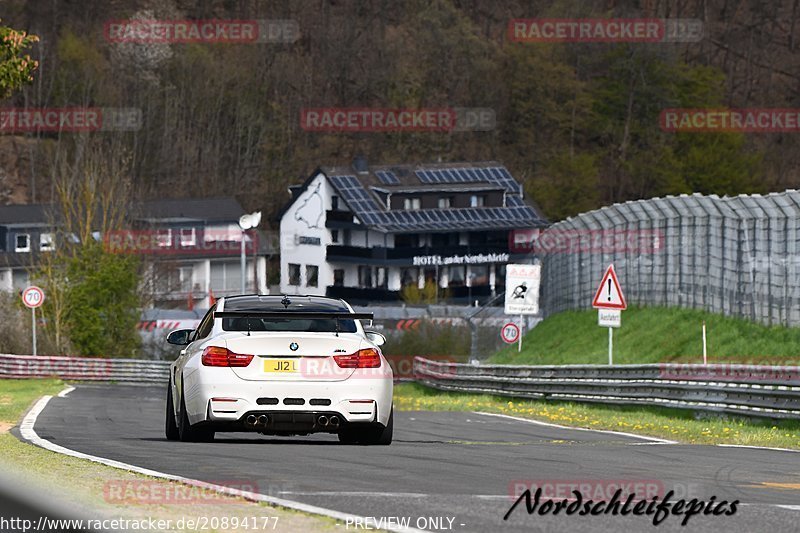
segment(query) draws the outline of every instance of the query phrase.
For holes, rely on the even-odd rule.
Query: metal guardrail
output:
[[[435,362],[417,356],[414,361],[414,374],[418,382],[440,390],[492,394],[520,398],[599,403],[618,405],[647,405],[770,418],[800,418],[800,366],[715,365],[682,364],[525,366],[507,365],[477,365]]]
[[[0,378],[31,378],[58,377],[65,380],[157,384],[166,384],[168,380],[170,362],[146,360],[49,356],[35,356],[0,354]]]

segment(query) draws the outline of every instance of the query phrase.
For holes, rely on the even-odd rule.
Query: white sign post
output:
[[[506,269],[505,298],[505,313],[511,315],[519,314],[520,330],[518,349],[521,353],[522,341],[523,315],[534,315],[539,313],[539,290],[541,275],[541,266],[528,264],[507,264]]]
[[[622,290],[615,272],[613,263],[606,270],[591,305],[598,310],[598,325],[608,328],[608,353],[609,365],[613,365],[613,328],[617,328],[621,326],[621,311],[628,308]]]
[[[43,304],[45,295],[42,289],[36,286],[28,286],[22,293],[22,299],[25,306],[31,309],[32,317],[32,355],[37,356],[36,324],[35,309]]]

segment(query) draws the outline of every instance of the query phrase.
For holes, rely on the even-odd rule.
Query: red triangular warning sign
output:
[[[611,309],[624,310],[628,307],[612,263],[607,269],[597,290],[592,303],[592,307],[600,309]]]

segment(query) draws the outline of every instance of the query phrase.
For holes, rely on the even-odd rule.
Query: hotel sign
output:
[[[507,263],[509,260],[509,253],[492,253],[488,254],[472,254],[445,256],[436,255],[418,256],[414,256],[412,260],[414,266],[435,266],[458,265],[495,263]]]

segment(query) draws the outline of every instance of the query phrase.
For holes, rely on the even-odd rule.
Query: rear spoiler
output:
[[[214,318],[250,318],[273,319],[335,319],[339,320],[346,319],[373,320],[374,314],[370,313],[330,312],[279,311],[222,311],[214,313]]]

